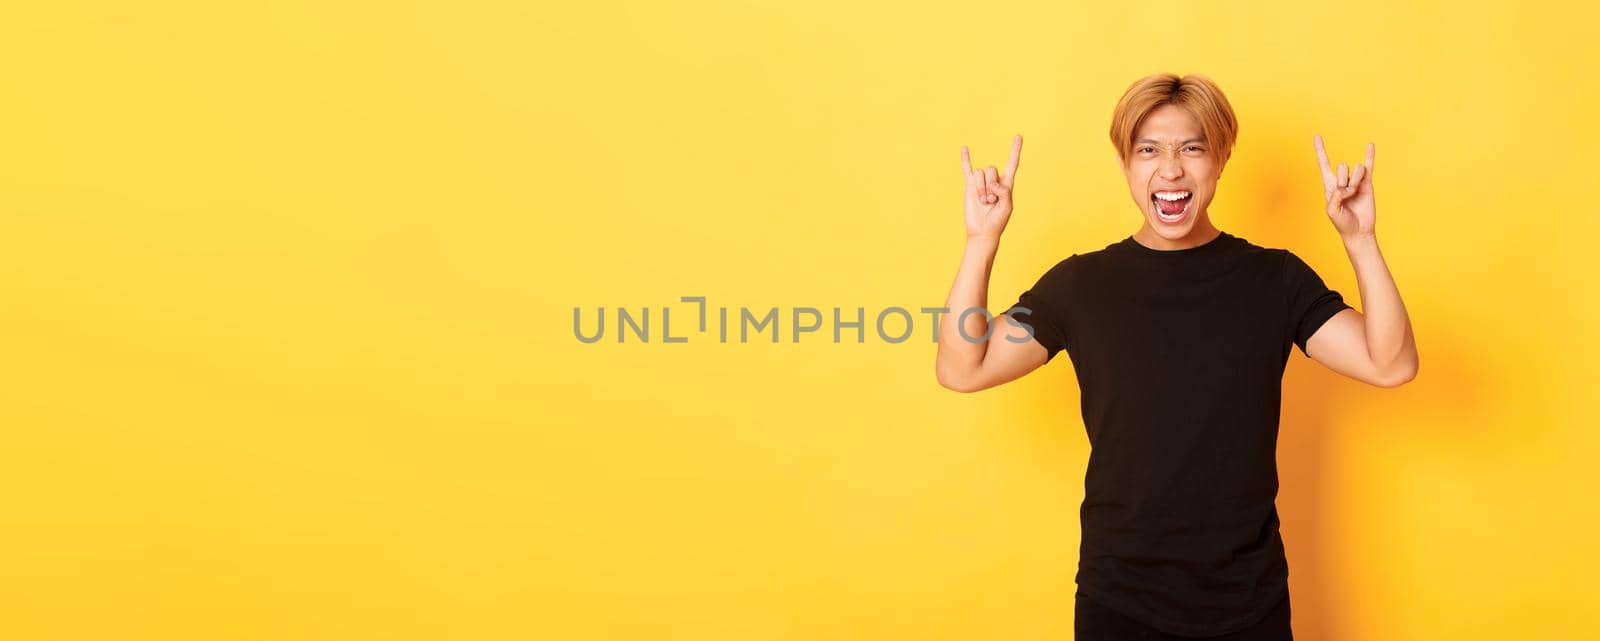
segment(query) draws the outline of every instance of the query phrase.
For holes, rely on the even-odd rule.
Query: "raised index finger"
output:
[[[963,146],[961,150],[962,167],[965,174],[970,176],[973,170],[970,161],[969,152],[967,146]]]
[[[1366,152],[1366,160],[1365,162],[1367,174],[1370,176],[1374,167],[1375,145],[1369,141]]]
[[[1022,138],[1020,134],[1015,136],[1008,164],[1001,180],[1002,184],[1009,188],[1013,186],[1014,179],[1019,165],[1022,142]]]
[[[1314,135],[1314,144],[1325,186],[1325,188],[1331,189],[1334,185],[1335,176],[1333,171],[1329,164],[1323,141],[1320,135]]]

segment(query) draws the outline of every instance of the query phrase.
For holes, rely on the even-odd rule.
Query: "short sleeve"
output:
[[[1047,362],[1068,345],[1068,336],[1066,318],[1062,313],[1066,294],[1070,291],[1067,278],[1071,256],[1051,268],[1036,281],[1034,285],[1019,295],[1017,302],[1005,311],[1005,315],[1030,328],[1034,339],[1047,350]]]
[[[1328,288],[1320,276],[1300,258],[1288,250],[1284,250],[1284,281],[1288,295],[1288,334],[1293,343],[1305,354],[1308,341],[1327,320],[1344,309],[1352,309],[1338,291]]]

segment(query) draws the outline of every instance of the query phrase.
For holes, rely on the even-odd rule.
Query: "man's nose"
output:
[[[1182,177],[1183,173],[1181,162],[1177,158],[1170,156],[1165,156],[1159,166],[1159,172],[1164,179],[1173,180]]]

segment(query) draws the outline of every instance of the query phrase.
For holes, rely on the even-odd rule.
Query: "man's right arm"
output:
[[[1012,211],[1015,180],[1020,162],[1022,136],[1014,136],[1008,165],[1001,174],[992,165],[979,169],[972,167],[968,150],[964,145],[961,154],[962,168],[965,179],[964,214],[967,241],[961,264],[946,304],[949,311],[940,318],[936,364],[936,378],[943,387],[962,392],[980,391],[1020,377],[1048,361],[1049,351],[1035,339],[1024,339],[1030,335],[1028,329],[1010,320],[990,322],[985,311],[990,273],[1002,233]]]
[[[991,269],[998,247],[998,238],[968,237],[965,252],[946,305],[949,311],[940,317],[935,377],[942,386],[960,392],[975,392],[1015,380],[1048,362],[1048,352],[1027,329],[1004,314],[989,322],[984,312],[962,313],[968,310],[986,309],[986,298]]]

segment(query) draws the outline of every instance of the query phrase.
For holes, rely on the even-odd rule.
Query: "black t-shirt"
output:
[[[1169,634],[1197,636],[1221,635],[1259,622],[1287,593],[1287,569],[1275,501],[1278,488],[1276,449],[1283,371],[1294,346],[1304,353],[1306,342],[1329,317],[1350,306],[1305,263],[1286,249],[1264,248],[1225,232],[1201,246],[1178,250],[1152,250],[1129,237],[1093,252],[1073,255],[1051,267],[1008,313],[1030,327],[1051,358],[1064,348],[1074,365],[1081,393],[1081,410],[1091,447],[1080,514],[1082,538],[1076,583],[1087,597]]]

